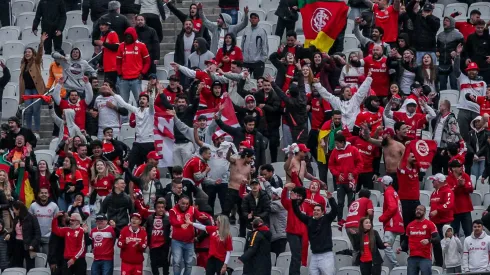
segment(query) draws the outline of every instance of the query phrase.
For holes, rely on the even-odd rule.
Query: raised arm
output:
[[[122,97],[120,95],[116,94],[113,92],[114,99],[116,100],[118,106],[122,107],[133,113],[134,113],[138,112],[138,108],[133,106],[130,104],[126,103]]]
[[[85,83],[84,87],[85,97],[85,101],[87,105],[91,103],[89,102],[92,102],[93,96],[93,92],[92,87],[87,77],[87,81]],[[86,76],[85,78],[84,76],[84,82],[85,80]]]
[[[202,4],[200,3],[197,5],[198,9],[199,16],[202,20],[203,24],[206,28],[208,28],[211,33],[215,31],[218,27],[217,24],[214,23],[209,20],[205,15],[203,11]]]
[[[454,74],[458,79],[461,74],[460,64],[461,60],[461,54],[463,50],[463,46],[461,43],[457,46],[456,51],[456,55],[454,59],[453,66],[453,70]]]
[[[354,34],[357,39],[358,39],[361,44],[361,45],[365,46],[371,41],[372,41],[371,39],[364,37],[360,31],[359,27],[360,19],[355,21]]]
[[[340,101],[339,97],[335,96],[329,92],[323,87],[319,81],[320,80],[314,80],[314,84],[313,85],[315,88],[319,93],[321,97],[330,103],[333,109],[340,109],[341,107],[341,99]]]

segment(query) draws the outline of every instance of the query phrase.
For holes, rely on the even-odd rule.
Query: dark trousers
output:
[[[434,157],[432,161],[432,174],[434,175],[438,173],[442,173],[445,175],[449,174],[448,173],[448,163],[450,158],[449,157],[446,151],[444,154],[441,154],[444,149],[440,148],[437,148],[437,152],[434,156]]]
[[[268,134],[265,136],[268,138],[269,142],[269,147],[271,158],[271,163],[277,162],[278,148],[280,145],[280,139],[279,128],[275,128],[277,129],[268,129]]]
[[[448,89],[447,84],[449,78],[450,88],[451,89],[458,89],[457,82],[457,80],[453,72],[452,71],[448,74],[445,74],[439,73],[439,78],[440,90],[446,90]]]
[[[405,230],[409,223],[415,219],[415,211],[417,206],[421,204],[419,200],[401,200],[402,210],[403,220]],[[407,239],[406,235],[401,235],[400,238],[400,243],[402,243],[402,241],[406,241]]]
[[[104,72],[104,78],[105,80],[109,80],[115,85],[117,82],[117,71],[112,71],[114,72]]]
[[[295,30],[295,23],[297,22],[293,21],[285,20],[281,18],[278,18],[278,20],[276,28],[275,35],[279,36],[281,40],[284,33],[284,30],[286,30],[286,32]]]
[[[150,255],[151,267],[153,275],[157,275],[161,273],[159,273],[159,268],[162,267],[163,269],[163,275],[168,275],[169,273],[169,250],[170,246],[168,242],[162,246],[155,248],[150,249]]]
[[[373,177],[374,173],[375,172],[369,172],[367,173],[363,173],[359,174],[358,178],[358,182],[356,186],[356,192],[358,192],[360,191],[362,187],[370,190],[374,189]]]
[[[159,41],[160,42],[162,41],[163,37],[163,31],[162,24],[160,20],[160,16],[152,13],[143,13],[145,14],[141,14],[145,17],[146,25],[152,28],[156,31]]]
[[[223,215],[230,216],[230,214],[234,206],[236,205],[237,209],[237,213],[239,217],[239,224],[240,222],[239,230],[240,236],[238,237],[245,237],[246,235],[246,219],[244,215],[242,213],[242,199],[239,195],[239,191],[231,188],[228,188],[222,213]],[[232,217],[229,219],[234,220],[235,218],[236,217]]]
[[[10,23],[10,16],[9,12],[10,8],[9,3],[11,1],[2,1],[2,3],[0,3],[0,18],[1,26],[3,27],[12,25]]]
[[[310,150],[310,152],[312,156],[316,161],[317,159],[317,154],[318,140],[319,130],[317,130],[311,129],[308,136],[308,141],[307,146]]]
[[[73,0],[66,0],[64,1],[65,5],[65,11],[67,12],[76,10],[80,10],[81,8],[81,1]]]
[[[206,275],[217,275],[215,274],[221,275],[221,270],[223,266],[224,262],[212,256],[208,258],[208,259],[206,267]]]
[[[25,246],[23,240],[19,240],[15,239],[15,244],[13,247],[13,253],[10,266],[12,267],[16,267],[23,268],[24,261],[25,259],[26,265],[26,270],[28,271],[33,268],[35,267],[35,260],[30,258],[29,251],[24,249]],[[12,237],[15,238],[14,234],[12,234]]]
[[[433,250],[435,265],[438,266],[442,267],[444,262],[443,258],[442,247],[440,243],[440,242],[436,243],[433,243]],[[443,232],[443,226],[446,224],[435,224],[439,234],[441,240],[444,239]]]
[[[355,193],[354,190],[350,189],[348,184],[338,184],[337,187],[337,199],[338,211],[337,215],[338,221],[342,220],[343,218],[343,211],[345,203],[345,198],[347,195],[348,208],[350,205],[354,200]]]
[[[65,275],[84,275],[86,274],[87,264],[85,258],[78,258],[73,265],[69,267],[68,268],[67,262],[69,261],[65,259],[62,269],[62,274]]]
[[[265,68],[265,63],[262,61],[257,61],[259,62],[249,63],[244,63],[243,66],[248,69],[248,70],[251,75],[252,73],[255,80],[256,78],[256,81],[259,77],[263,76]]]
[[[467,110],[460,109],[457,117],[458,127],[459,125],[460,132],[465,142],[469,142],[469,138],[470,124],[472,120],[479,116],[479,113],[477,113]]]
[[[293,142],[307,144],[308,140],[308,127],[306,123],[302,125],[292,126],[290,126],[291,133],[293,141]]]
[[[432,262],[430,259],[419,257],[409,257],[407,261],[407,275],[419,275],[417,274],[424,275],[428,275],[432,274]]]
[[[226,183],[222,183],[220,184],[215,184],[203,185],[203,190],[208,196],[208,204],[211,206],[213,214],[214,212],[214,207],[217,195],[220,203],[221,209],[224,209],[226,196],[228,188],[228,184]]]
[[[375,264],[373,265],[372,261],[368,262],[360,262],[360,269],[361,275],[380,275],[382,269],[381,264]]]
[[[134,166],[138,166],[144,163],[146,159],[147,154],[150,152],[155,150],[154,144],[153,142],[141,143],[134,142],[132,148],[129,153],[128,159],[129,163],[129,168],[130,172],[132,170]]]
[[[49,37],[45,40],[44,45],[44,54],[49,55],[51,55],[53,46],[54,46],[54,51],[58,51],[62,50],[62,40],[63,34],[56,36],[56,30],[49,30],[51,31],[46,30],[42,30],[42,31],[47,33]]]
[[[471,212],[466,212],[468,213],[464,213],[454,214],[454,219],[451,225],[453,227],[453,231],[455,236],[459,236],[460,228],[462,227],[465,237],[467,237],[471,235],[472,231],[472,221]]]
[[[288,242],[286,238],[282,238],[271,242],[271,252],[276,254],[276,256],[278,256],[282,253],[285,252],[287,243]]]
[[[291,259],[289,269],[289,275],[298,275],[300,274],[301,264],[302,254],[301,256],[302,248],[302,236],[293,234],[287,233],[287,240],[290,246],[291,255]]]

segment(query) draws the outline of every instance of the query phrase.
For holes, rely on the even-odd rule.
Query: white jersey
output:
[[[118,106],[122,106],[131,112],[135,114],[136,121],[135,142],[140,143],[150,143],[154,142],[154,115],[155,113],[153,103],[153,96],[150,102],[150,107],[145,108],[141,109],[142,108],[135,107],[125,102],[123,98],[119,95],[115,95],[115,98],[118,104]]]
[[[483,231],[479,238],[475,237],[473,233],[464,239],[463,255],[462,270],[464,273],[471,272],[486,272],[490,271],[489,261],[490,243],[490,237]]]
[[[486,92],[487,84],[482,80],[471,80],[465,75],[462,72],[458,78],[458,82],[460,86],[460,96],[459,100],[458,109],[462,109],[471,111],[476,113],[480,113],[480,106],[476,103],[469,101],[465,98],[466,93],[476,97],[479,96],[485,96]]]
[[[117,106],[118,104],[114,96],[109,96],[105,97],[100,94],[95,100],[94,108],[98,110],[98,122],[99,128],[104,128],[108,127],[115,128],[120,128],[120,116],[117,111],[107,107],[107,102],[111,102],[113,105]]]
[[[208,164],[211,169],[208,173],[208,177],[214,180],[221,179],[224,183],[228,183],[229,177],[229,162],[226,158],[228,152],[231,147],[236,153],[236,149],[233,143],[226,141],[221,143],[219,148],[215,147],[214,144],[208,144],[204,143],[203,146],[210,148],[211,152],[211,157]]]

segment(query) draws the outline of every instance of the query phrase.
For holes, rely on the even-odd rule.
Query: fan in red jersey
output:
[[[393,119],[397,122],[402,120],[409,128],[408,129],[407,136],[410,140],[415,139],[420,135],[419,131],[424,128],[426,123],[436,117],[434,110],[424,101],[420,98],[418,103],[421,105],[426,114],[416,113],[417,106],[417,102],[412,99],[407,99],[402,106],[399,111],[392,112],[391,108],[392,102],[388,102],[384,112],[385,116]]]
[[[143,271],[144,252],[147,246],[147,234],[144,228],[140,226],[142,220],[141,215],[137,213],[133,213],[131,216],[131,220],[130,224],[122,229],[118,241],[118,245],[121,249],[120,253],[121,261],[121,273],[128,275],[141,275]]]
[[[112,265],[113,260],[114,256],[114,244],[116,240],[116,236],[114,230],[108,223],[108,218],[104,214],[100,214],[96,216],[96,226],[90,233],[90,238],[92,241],[92,250],[94,257],[94,261],[91,267],[91,269],[94,274],[104,274],[104,270],[108,265]]]
[[[84,275],[86,272],[87,264],[85,260],[85,246],[84,229],[80,226],[82,221],[80,214],[76,213],[71,214],[69,227],[59,227],[58,222],[58,217],[63,216],[65,212],[58,212],[52,222],[52,233],[60,237],[64,238],[64,243],[65,243],[63,255],[65,260],[62,269],[62,274]]]

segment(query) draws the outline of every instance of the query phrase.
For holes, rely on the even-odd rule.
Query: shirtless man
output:
[[[311,181],[315,180],[319,182],[322,188],[327,189],[327,185],[322,181],[310,174],[306,169],[306,163],[305,158],[310,149],[305,146],[307,145],[300,143],[298,144],[294,143],[285,150],[289,152],[288,158],[284,165],[284,168],[286,172],[286,182],[291,182],[298,186],[303,186],[303,182],[305,178]]]
[[[396,191],[398,191],[397,170],[405,150],[405,146],[399,142],[394,139],[395,134],[393,129],[387,128],[382,132],[382,127],[378,127],[376,131],[377,133],[381,133],[382,139],[378,139],[370,137],[370,133],[367,125],[362,125],[362,137],[366,140],[375,145],[383,148],[383,152],[386,175],[391,176],[393,180],[392,184]],[[379,136],[376,133],[375,137]]]
[[[222,213],[224,215],[229,216],[235,204],[237,208],[237,213],[239,213],[240,229],[240,237],[245,237],[246,229],[246,217],[240,214],[243,212],[241,211],[242,199],[239,193],[240,187],[249,183],[250,181],[252,170],[251,164],[252,164],[254,156],[254,149],[244,148],[239,154],[239,158],[232,157],[232,150],[228,151],[227,159],[230,163],[230,175],[227,194],[226,196]]]

